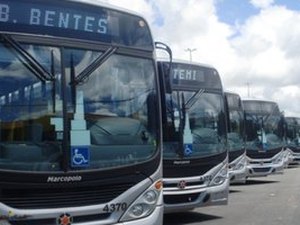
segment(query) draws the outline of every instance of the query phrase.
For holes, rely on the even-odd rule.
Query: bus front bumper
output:
[[[300,165],[300,153],[296,153],[290,150],[289,161],[289,165]]]
[[[164,191],[164,212],[166,213],[181,212],[191,210],[195,208],[207,206],[222,205],[227,205],[228,203],[229,181],[228,177],[224,182],[224,183],[218,186],[214,186],[196,189],[193,190],[179,191],[176,193],[172,192]]]
[[[240,183],[244,183],[246,182],[247,172],[247,166],[245,165],[242,169],[238,170],[230,170],[229,172],[230,184]]]
[[[230,184],[239,183],[244,183],[246,182],[247,172],[247,159],[245,154],[243,154],[243,155],[235,160],[229,164],[229,174]]]
[[[126,222],[112,223],[109,224],[116,225],[159,225],[163,225],[163,212],[164,208],[162,204],[161,206],[157,206],[155,209],[149,216],[135,220],[130,221]],[[108,224],[107,221],[95,221],[93,222],[84,222],[76,223],[76,225],[99,225]],[[13,222],[18,220],[14,220],[12,223],[7,220],[1,220],[1,215],[0,217],[0,225],[10,225],[14,224]],[[31,223],[25,220],[22,220],[23,224],[29,224]],[[56,219],[52,220],[55,221],[55,220]],[[44,224],[39,224],[42,225]]]
[[[284,168],[284,163],[282,160],[282,162],[277,164],[269,163],[262,163],[258,165],[249,164],[247,167],[247,177],[258,177],[267,176],[273,174],[283,174]]]

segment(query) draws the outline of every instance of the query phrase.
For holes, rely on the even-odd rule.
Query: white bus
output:
[[[164,146],[163,155],[163,175],[164,189],[163,187],[165,212],[169,213],[189,210],[198,207],[227,204],[228,200],[229,179],[228,178],[228,154],[226,144],[226,123],[224,99],[224,94],[220,77],[216,69],[210,66],[178,60],[173,62],[170,69],[169,62],[163,61],[158,61],[158,67],[161,80],[162,94],[162,113]]]
[[[227,125],[228,129],[227,138],[228,136],[229,158],[229,173],[230,183],[245,183],[247,174],[247,160],[245,146],[245,134],[244,123],[245,125],[244,116],[244,112],[241,98],[238,94],[230,92],[225,92],[226,101],[227,105],[227,114],[228,120]]]
[[[287,143],[286,144],[289,155],[290,161],[289,159],[289,164],[292,165],[299,165],[300,163],[300,118],[298,117],[285,117],[286,125],[286,139]]]
[[[83,1],[49,0],[0,0],[0,200],[0,224],[11,225],[25,224],[52,225],[90,225],[94,224],[159,225],[163,222],[162,172],[161,153],[162,144],[159,84],[155,54],[155,45],[147,22],[139,15],[108,5],[88,3]]]
[[[265,176],[273,174],[283,173],[284,167],[284,118],[278,107],[277,103],[271,101],[257,100],[243,100],[243,105],[245,114],[246,153],[248,160],[248,177]]]

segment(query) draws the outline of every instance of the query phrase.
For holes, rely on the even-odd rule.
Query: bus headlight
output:
[[[222,169],[217,173],[210,183],[210,186],[216,186],[220,185],[224,183],[228,177],[228,172],[227,165],[224,165]]]
[[[281,156],[277,158],[272,161],[273,164],[278,164],[282,162],[282,157]]]
[[[245,167],[247,162],[246,163],[246,158],[244,158],[238,162],[234,167],[234,170],[241,170]]]
[[[139,217],[143,215],[145,206],[144,206],[141,204],[137,204],[133,206],[132,209],[132,215],[136,217]]]
[[[234,168],[234,170],[242,170],[244,168],[244,164],[242,163],[238,163]]]
[[[122,222],[127,221],[138,219],[145,217],[151,214],[155,209],[159,198],[162,193],[162,182],[158,181],[147,190],[139,197],[133,203],[124,214],[121,219]]]
[[[278,164],[282,162],[283,160],[283,155],[281,154],[279,154],[276,158],[272,160],[273,165],[274,164]]]

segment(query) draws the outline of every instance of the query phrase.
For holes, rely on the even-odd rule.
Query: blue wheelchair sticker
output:
[[[184,155],[186,156],[190,156],[193,152],[192,144],[184,144]]]
[[[82,146],[72,146],[71,149],[71,166],[74,167],[85,167],[89,166],[90,156],[90,151],[88,147]]]

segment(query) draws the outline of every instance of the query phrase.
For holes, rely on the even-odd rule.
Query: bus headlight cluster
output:
[[[149,216],[155,209],[159,198],[162,193],[162,181],[158,181],[147,190],[138,198],[133,203],[124,214],[121,219],[122,222],[127,221],[138,219],[142,218],[143,217]]]
[[[238,162],[234,167],[233,169],[236,170],[241,170],[245,167],[247,162],[246,159],[247,158],[244,158]]]
[[[224,183],[228,177],[228,170],[227,165],[224,165],[221,170],[217,173],[210,183],[210,186],[215,186],[220,185]]]
[[[239,164],[235,165],[234,170],[242,170],[244,168],[244,164],[242,163],[237,163]]]
[[[282,153],[280,154],[274,159],[272,161],[273,164],[278,164],[282,162],[283,160],[283,154]]]
[[[271,162],[274,164],[278,164],[282,162],[282,157],[280,156],[276,158]]]

